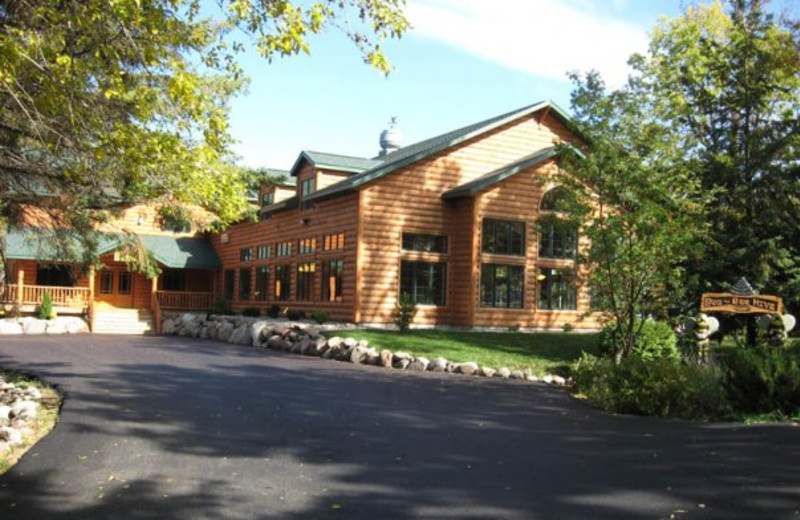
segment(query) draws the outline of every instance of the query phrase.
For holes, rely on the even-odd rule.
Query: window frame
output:
[[[525,266],[514,264],[482,263],[481,266],[480,283],[479,306],[482,308],[489,308],[519,310],[525,309]],[[504,278],[505,292],[503,296],[498,290],[498,271],[505,268],[507,271]],[[492,297],[489,303],[485,298],[485,294],[486,282],[491,279],[491,289]],[[511,277],[513,273],[520,278],[515,280]],[[519,284],[518,290],[514,290],[515,282]],[[520,305],[512,305],[516,302]]]
[[[489,217],[482,218],[481,237],[481,252],[487,254],[521,257],[526,257],[526,235],[527,227],[524,221],[513,220]],[[500,243],[501,238],[506,243],[506,247],[501,250]],[[506,228],[505,233],[501,233],[504,226]],[[515,242],[518,242],[518,249],[516,246]],[[518,237],[518,241],[514,237]]]
[[[252,268],[248,267],[239,269],[238,297],[239,301],[250,301],[252,294]]]
[[[407,232],[403,231],[401,235],[401,250],[407,252],[415,252],[439,254],[448,254],[449,248],[449,237],[446,235],[441,235],[429,233],[413,232]],[[427,240],[427,248],[425,243]]]
[[[268,301],[270,290],[270,286],[269,282],[270,278],[270,265],[262,265],[257,267],[256,268],[256,272],[254,286],[254,300],[259,301]]]
[[[412,302],[420,306],[444,308],[447,304],[447,262],[429,262],[418,260],[400,260],[398,298],[404,293],[408,293]],[[424,298],[431,301],[421,301],[420,294],[420,288],[429,293],[430,298]],[[408,287],[409,283],[404,283],[404,278],[410,270],[411,275],[410,288]],[[430,276],[427,284],[421,284],[419,279],[425,275]],[[440,279],[440,287],[436,291],[436,286],[437,275]],[[428,273],[417,270],[424,267],[429,269]],[[441,299],[440,303],[436,301],[437,292]],[[440,269],[440,273],[435,272],[437,268]]]
[[[571,269],[544,267],[539,267],[537,277],[537,309],[542,311],[571,312],[577,311],[578,297],[578,289]],[[560,299],[565,298],[567,306],[563,306],[563,304],[553,305],[554,296]],[[557,277],[556,283],[551,282],[551,277]],[[546,292],[548,298],[544,298]]]
[[[343,301],[344,262],[341,258],[325,260],[322,267],[321,300],[324,302],[334,303]],[[330,291],[333,284],[333,292]],[[332,284],[330,280],[334,280]]]
[[[272,292],[274,301],[289,301],[291,298],[291,272],[292,274],[291,265],[293,264],[277,264],[275,267],[275,273],[273,277]]]

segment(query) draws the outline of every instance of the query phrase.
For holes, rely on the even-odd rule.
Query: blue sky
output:
[[[568,110],[570,88],[566,71],[598,69],[611,84],[620,83],[628,70],[625,62],[630,53],[646,50],[647,34],[661,15],[676,17],[688,2],[674,0],[408,0],[406,12],[414,28],[400,40],[387,43],[385,47],[395,71],[387,77],[363,64],[357,50],[336,29],[311,39],[312,56],[298,56],[269,63],[248,52],[242,63],[251,82],[248,93],[234,100],[231,106],[231,132],[238,142],[234,149],[244,166],[289,169],[302,149],[368,157],[377,155],[379,134],[395,115],[406,145],[547,98]],[[796,0],[773,2],[772,10],[787,6],[796,11]]]

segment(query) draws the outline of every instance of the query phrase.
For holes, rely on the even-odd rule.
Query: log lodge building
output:
[[[128,271],[115,255],[113,240],[101,247],[105,269],[81,277],[42,268],[50,260],[36,255],[18,230],[9,237],[7,255],[13,265],[3,299],[7,302],[38,303],[44,290],[67,286],[81,290],[55,298],[57,304],[67,308],[88,307],[94,330],[105,330],[98,309],[135,312],[140,320],[158,326],[162,310],[208,310],[216,294],[222,296],[236,312],[255,306],[263,312],[272,304],[303,311],[325,310],[331,319],[366,324],[391,324],[399,295],[406,292],[419,307],[413,324],[426,326],[560,328],[568,324],[579,330],[598,327],[590,311],[589,291],[573,277],[579,240],[576,228],[559,224],[554,204],[565,194],[553,176],[559,170],[555,143],[575,141],[567,113],[551,102],[540,102],[401,148],[392,129],[381,134],[382,153],[370,159],[307,151],[301,153],[281,185],[265,186],[259,194],[260,216],[258,222],[243,222],[217,234],[201,235],[166,227],[146,204],[129,208],[122,220],[122,228],[136,232],[161,265],[163,273],[152,280]]]

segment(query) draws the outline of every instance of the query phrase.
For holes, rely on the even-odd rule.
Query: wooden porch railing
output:
[[[4,293],[2,295],[2,301],[9,303],[16,303],[26,305],[36,305],[41,304],[44,293],[49,293],[52,298],[53,305],[58,307],[81,308],[86,308],[89,302],[89,289],[85,287],[69,287],[53,286],[23,285],[21,295],[17,284],[6,284]]]
[[[156,294],[157,301],[161,309],[199,310],[207,310],[213,308],[214,292],[195,292],[173,291],[157,291]]]

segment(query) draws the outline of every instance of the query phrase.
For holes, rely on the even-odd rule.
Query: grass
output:
[[[23,443],[12,447],[0,453],[0,476],[8,471],[12,466],[42,438],[54,428],[58,420],[62,397],[53,387],[37,379],[16,372],[0,370],[0,374],[5,380],[24,388],[31,386],[38,388],[41,393],[41,398],[36,420],[31,427],[33,433],[23,436]]]
[[[347,332],[347,336],[366,341],[377,350],[386,349],[408,353],[429,358],[442,357],[455,362],[473,361],[479,364],[495,368],[506,367],[513,370],[530,368],[534,374],[541,376],[550,373],[566,375],[570,365],[584,351],[594,354],[598,353],[599,334],[573,333],[521,333],[461,332],[434,330],[413,330],[403,333],[394,331],[356,330]]]

